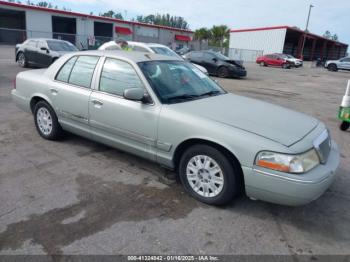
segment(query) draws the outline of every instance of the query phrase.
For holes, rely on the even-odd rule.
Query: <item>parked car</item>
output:
[[[18,64],[22,67],[26,67],[29,65],[34,65],[40,67],[47,67],[53,63],[57,59],[64,54],[71,52],[79,51],[74,45],[67,41],[53,39],[33,38],[25,41],[21,44],[17,44],[15,48],[15,59]]]
[[[244,66],[240,63],[225,56],[220,53],[212,51],[193,51],[184,55],[185,59],[186,59],[193,63],[198,64],[206,68],[210,75],[214,75],[225,78],[228,77],[246,77],[247,72]]]
[[[187,53],[191,51],[191,49],[185,46],[184,47],[177,49],[175,52],[181,56],[186,54]]]
[[[347,70],[350,70],[350,57],[345,57],[338,60],[330,60],[326,61],[325,66],[329,71]]]
[[[222,205],[230,201],[242,191],[252,198],[287,205],[299,205],[308,203],[321,196],[333,182],[340,158],[336,143],[331,138],[326,126],[317,119],[279,106],[229,93],[191,64],[179,58],[138,52],[112,51],[87,51],[64,55],[47,69],[25,71],[18,74],[12,94],[13,99],[18,106],[34,115],[34,122],[38,132],[44,139],[54,140],[60,138],[63,129],[157,162],[163,166],[177,170],[184,188],[195,198],[208,204]]]
[[[272,66],[281,67],[285,69],[287,69],[291,68],[292,64],[283,56],[278,54],[266,54],[268,55],[261,56],[257,58],[256,63],[262,66]]]
[[[134,51],[153,53],[184,59],[179,55],[168,47],[167,46],[155,43],[145,43],[141,42],[127,41],[129,47]],[[115,41],[110,41],[105,43],[98,48],[98,50],[121,50],[119,46],[117,45]],[[208,75],[208,71],[204,67],[197,64],[193,64],[204,73]]]
[[[303,65],[303,60],[296,58],[294,56],[287,54],[277,54],[285,58],[291,65],[292,66],[298,68],[298,67],[302,67]]]

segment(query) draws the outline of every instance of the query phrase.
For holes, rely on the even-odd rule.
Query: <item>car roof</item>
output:
[[[141,42],[127,41],[128,44],[137,46],[150,47],[168,47],[166,46],[161,44],[155,43],[149,43]]]
[[[53,41],[62,42],[66,42],[68,41],[58,39],[46,38],[28,38],[27,40],[43,41]]]
[[[132,61],[136,63],[141,62],[156,60],[165,60],[184,61],[180,58],[167,56],[153,53],[143,52],[137,52],[118,50],[93,50],[91,51],[84,51],[76,52],[73,54],[78,55],[92,55],[105,56],[119,58],[124,58]]]

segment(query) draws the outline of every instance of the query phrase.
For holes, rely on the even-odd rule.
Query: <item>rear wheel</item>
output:
[[[24,68],[27,67],[28,63],[25,55],[23,52],[20,52],[18,55],[17,62],[20,66]]]
[[[291,66],[287,63],[283,63],[282,66],[283,69],[289,69],[290,67]]]
[[[191,147],[185,151],[181,158],[179,166],[179,176],[184,187],[189,194],[198,200],[207,204],[216,205],[222,205],[227,203],[233,199],[239,192],[238,187],[238,169],[233,165],[233,160],[229,159],[220,151],[212,146],[204,145],[196,145]]]
[[[338,71],[337,65],[335,64],[329,64],[327,68],[328,68],[329,71],[334,71],[334,72]]]
[[[229,75],[229,73],[228,68],[224,67],[221,67],[219,68],[217,73],[219,77],[224,78],[228,77]]]
[[[261,63],[260,61],[260,66],[267,66],[267,64],[266,63],[262,61]]]
[[[340,130],[345,131],[348,129],[349,129],[350,125],[350,123],[349,122],[343,121],[340,125]]]
[[[44,138],[50,140],[56,140],[60,138],[63,132],[56,115],[54,111],[50,105],[46,102],[44,101],[40,101],[35,105],[34,112],[34,117],[36,128],[39,134]]]

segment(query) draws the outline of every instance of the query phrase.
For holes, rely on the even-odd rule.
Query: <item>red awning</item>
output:
[[[131,29],[126,27],[120,27],[116,26],[115,28],[115,32],[119,34],[129,35],[133,33]]]
[[[184,35],[175,35],[175,40],[182,41],[186,41],[187,42],[191,41],[191,37]]]

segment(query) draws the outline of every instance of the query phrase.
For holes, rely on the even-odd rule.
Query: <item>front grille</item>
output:
[[[328,159],[331,149],[331,138],[328,131],[326,129],[314,142],[314,146],[319,156],[321,163],[326,163]]]

